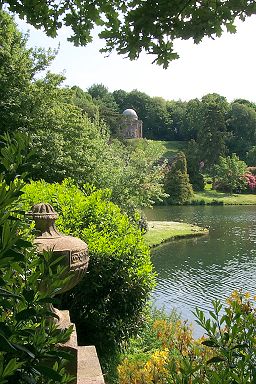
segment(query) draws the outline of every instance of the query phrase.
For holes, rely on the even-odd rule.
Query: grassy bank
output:
[[[194,196],[191,201],[192,204],[210,204],[215,205],[213,204],[234,205],[256,205],[256,194],[230,194],[226,193],[218,192],[215,190],[204,190],[206,191],[199,192],[195,192]]]
[[[165,148],[165,152],[163,156],[164,157],[171,158],[175,156],[179,151],[183,151],[186,145],[186,142],[184,141],[156,141],[162,144]]]
[[[148,221],[149,228],[148,232],[144,236],[145,240],[150,247],[156,246],[162,243],[173,239],[191,237],[203,235],[208,234],[208,230],[204,228],[197,226],[185,223],[170,221]]]

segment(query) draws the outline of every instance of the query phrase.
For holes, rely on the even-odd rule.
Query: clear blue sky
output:
[[[105,44],[97,39],[86,47],[75,47],[66,41],[68,30],[63,28],[56,39],[47,38],[43,32],[36,30],[22,21],[18,21],[19,29],[25,32],[30,30],[29,46],[53,47],[57,48],[60,43],[60,49],[57,57],[51,67],[52,71],[59,73],[65,72],[67,85],[77,85],[85,90],[95,83],[101,83],[108,87],[110,91],[121,89],[128,91],[136,89],[152,96],[161,96],[168,100],[188,100],[196,97],[200,98],[205,94],[215,92],[225,96],[230,101],[236,98],[243,98],[256,102],[256,51],[255,47],[256,25],[256,17],[251,17],[243,23],[239,22],[237,35],[225,33],[221,38],[214,40],[205,38],[201,44],[195,46],[192,41],[178,41],[176,45],[181,58],[172,62],[166,71],[155,64],[151,64],[152,58],[144,53],[139,60],[132,62],[113,53],[108,58],[97,51]]]

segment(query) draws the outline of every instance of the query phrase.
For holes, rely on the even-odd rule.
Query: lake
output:
[[[156,306],[162,309],[163,305],[168,313],[173,307],[181,313],[182,318],[194,322],[193,310],[197,306],[205,311],[212,309],[211,300],[218,298],[224,303],[226,299],[234,289],[242,289],[256,295],[256,206],[172,206],[166,207],[164,206],[145,211],[148,220],[175,221],[180,221],[209,227],[209,235],[198,238],[176,240],[162,245],[152,250],[152,259],[158,275],[157,286],[153,293],[153,300]],[[193,323],[196,337],[202,332],[197,325]]]

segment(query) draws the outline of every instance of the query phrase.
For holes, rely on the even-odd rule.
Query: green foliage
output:
[[[247,160],[247,164],[250,166],[255,166],[256,164],[256,146],[253,146],[248,152],[246,158]]]
[[[31,146],[34,150],[34,158],[31,164],[30,173],[34,179],[43,178],[48,181],[60,181],[67,177],[71,177],[81,184],[86,181],[93,182],[95,176],[98,172],[108,150],[108,146],[109,135],[105,126],[96,120],[93,123],[78,107],[73,104],[73,91],[61,88],[62,77],[48,73],[44,79],[38,80],[34,83],[31,92],[32,103],[31,107],[29,132],[31,137]]]
[[[227,102],[225,98],[217,94],[210,94],[202,97],[202,125],[197,135],[197,142],[199,146],[201,160],[203,160],[207,169],[209,169],[218,162],[219,157],[224,155],[226,151],[226,143],[228,136],[226,125],[226,115],[229,107]]]
[[[106,124],[110,129],[112,134],[116,134],[118,130],[120,123],[121,117],[118,111],[118,107],[113,96],[103,84],[94,84],[88,88],[88,92],[91,96],[94,102],[97,106],[99,110],[99,116]]]
[[[88,273],[81,283],[63,298],[63,302],[71,312],[72,319],[76,323],[80,340],[87,343],[93,343],[102,348],[109,348],[112,342],[117,342],[134,332],[139,324],[143,308],[147,301],[154,283],[154,276],[148,248],[143,241],[140,230],[132,225],[127,216],[121,213],[120,209],[109,200],[109,192],[97,191],[86,185],[83,192],[69,181],[65,181],[61,184],[48,184],[44,182],[33,182],[25,187],[24,205],[27,210],[30,205],[41,201],[50,202],[59,214],[57,227],[66,234],[70,233],[86,241],[89,247],[90,259]]]
[[[165,136],[166,140],[187,140],[187,134],[185,131],[184,127],[186,126],[185,121],[186,123],[186,107],[187,103],[179,100],[180,101],[167,101],[166,106],[169,120],[167,126],[168,127],[163,127],[160,131],[161,134],[164,129],[165,133]]]
[[[112,189],[112,200],[120,206],[124,208],[127,212],[132,213],[134,209],[148,206],[152,206],[156,202],[162,201],[166,195],[163,190],[164,169],[165,163],[159,162],[164,152],[164,148],[161,144],[154,141],[141,139],[137,140],[127,140],[125,145],[117,141],[113,143],[113,150],[120,156],[114,159],[116,165],[111,164],[112,174],[112,181],[110,178],[104,186]],[[111,185],[110,182],[115,183]]]
[[[92,120],[97,119],[97,118],[99,114],[99,109],[97,105],[94,102],[90,94],[86,92],[84,92],[81,88],[77,86],[70,87],[73,92],[72,103],[81,109],[83,113],[84,113]]]
[[[89,1],[71,0],[45,2],[18,0],[1,0],[0,5],[7,5],[10,11],[16,13],[22,18],[26,17],[26,20],[36,28],[43,28],[48,36],[55,37],[59,29],[64,25],[71,27],[73,34],[68,39],[76,45],[85,45],[92,41],[92,31],[95,26],[101,26],[100,37],[106,41],[104,52],[110,52],[115,49],[118,54],[126,55],[132,60],[137,59],[143,50],[150,54],[157,55],[154,61],[166,68],[169,62],[180,57],[174,50],[173,43],[175,39],[193,39],[195,43],[199,43],[205,35],[213,38],[221,36],[224,29],[231,33],[236,33],[235,19],[239,18],[243,20],[248,16],[256,13],[256,8],[254,2],[247,0],[242,2],[234,1],[210,2],[206,0],[200,0],[195,3],[190,1],[174,1],[168,4],[164,1],[157,3],[142,2],[137,0],[132,2],[124,2],[114,1],[110,3],[106,0],[97,3],[97,7],[93,6]]]
[[[209,382],[234,383],[240,384],[247,383],[254,383],[256,378],[255,363],[256,356],[255,339],[256,318],[255,315],[255,304],[250,298],[250,294],[235,290],[227,301],[227,305],[224,309],[219,300],[213,301],[213,311],[210,311],[210,319],[206,319],[204,313],[200,310],[196,309],[197,322],[206,331],[207,339],[202,343],[214,350],[214,355],[207,363],[209,367]]]
[[[45,67],[51,58],[42,52],[36,56],[32,50],[26,48],[26,41],[17,30],[12,18],[1,11],[0,18],[3,26],[0,30],[0,37],[5,43],[1,46],[2,54],[2,66],[0,72],[0,83],[2,87],[0,117],[0,127],[4,130],[14,130],[18,129],[28,133],[30,137],[30,146],[33,150],[34,156],[25,167],[33,179],[44,179],[50,182],[61,181],[66,177],[70,177],[75,180],[77,184],[82,185],[86,182],[94,185],[98,188],[110,188],[113,192],[111,198],[127,211],[149,205],[156,199],[160,199],[163,195],[161,187],[161,165],[155,164],[161,155],[161,146],[148,143],[138,144],[138,148],[125,145],[116,140],[110,142],[110,134],[105,124],[100,118],[106,120],[111,125],[109,116],[105,108],[116,109],[109,104],[115,105],[114,99],[104,86],[96,85],[90,88],[91,95],[76,87],[69,89],[62,86],[64,76],[48,73],[41,78],[34,79],[35,71]]]
[[[197,321],[207,334],[199,339],[193,339],[191,326],[173,315],[169,317],[160,313],[147,319],[147,324],[141,331],[136,339],[131,339],[129,344],[124,350],[120,365],[118,366],[119,384],[145,384],[160,384],[164,383],[175,384],[214,384],[218,383],[225,384],[236,384],[255,383],[255,328],[256,324],[255,311],[255,303],[249,299],[250,294],[234,291],[228,300],[225,307],[217,300],[213,302],[213,310],[209,312],[211,318],[207,319],[202,310],[196,309]]]
[[[200,156],[199,145],[194,141],[196,140],[190,140],[187,145],[186,152],[185,150],[187,162],[187,169],[189,176],[190,181],[193,187],[194,192],[195,191],[199,191],[204,190],[204,178],[201,172],[203,170],[201,169],[200,168],[201,160]]]
[[[31,234],[19,201],[24,185],[23,174],[19,175],[27,155],[28,140],[21,133],[11,137],[7,135],[2,137],[0,155],[1,174],[0,179],[0,264],[1,268],[0,277],[0,384],[7,383],[11,384],[22,383],[40,383],[45,384],[70,382],[72,378],[64,371],[64,361],[72,357],[67,353],[63,353],[56,347],[58,343],[67,342],[73,329],[59,330],[54,322],[49,319],[50,314],[47,303],[53,302],[53,296],[62,285],[62,277],[64,270],[60,268],[57,269],[58,276],[53,271],[53,262],[52,255],[48,253],[37,255],[31,242]],[[40,284],[44,283],[44,290],[40,291]]]
[[[47,53],[41,49],[34,50],[26,48],[26,38],[17,29],[10,15],[4,12],[0,8],[0,41],[1,43],[0,50],[0,124],[1,132],[9,131],[13,131],[18,128],[27,126],[27,121],[30,108],[28,101],[31,83],[35,75],[43,69],[50,63],[54,56],[54,52],[48,51]]]
[[[242,159],[245,160],[246,158],[246,152],[252,148],[252,144],[256,142],[256,113],[255,109],[251,106],[237,102],[231,103],[231,108],[227,122],[228,130],[231,131],[231,136],[230,140],[229,145],[230,152],[235,153]]]
[[[119,113],[122,113],[125,109],[130,108],[134,109],[137,113],[139,118],[143,123],[143,136],[149,139],[170,139],[170,132],[171,118],[168,112],[167,107],[167,102],[163,98],[159,97],[151,97],[144,93],[137,90],[134,90],[130,92],[126,92],[121,90],[117,90],[112,94],[119,109]]]
[[[236,192],[240,192],[246,190],[247,186],[246,182],[243,176],[246,172],[247,166],[244,161],[239,160],[239,157],[232,153],[232,156],[224,157],[220,157],[219,162],[214,168],[215,179],[214,186],[215,189],[223,191],[227,191],[231,193]]]
[[[183,152],[179,152],[170,167],[165,177],[165,190],[167,194],[168,192],[169,197],[167,201],[172,204],[182,204],[190,200],[193,195],[193,191],[192,186],[190,183],[189,178],[187,171],[187,165],[186,158]]]

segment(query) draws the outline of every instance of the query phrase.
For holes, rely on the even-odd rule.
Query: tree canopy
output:
[[[0,0],[0,6],[6,6],[9,11],[16,13],[37,29],[42,28],[48,36],[55,37],[59,29],[64,25],[72,29],[71,35],[68,39],[76,45],[85,45],[92,41],[92,31],[95,26],[100,26],[99,37],[105,40],[106,44],[102,51],[109,52],[116,50],[118,54],[126,55],[132,60],[137,59],[142,51],[155,55],[154,61],[166,68],[170,61],[179,57],[173,46],[173,42],[176,38],[185,40],[192,38],[197,44],[206,36],[213,38],[219,37],[226,30],[231,33],[236,33],[236,18],[243,19],[256,13],[256,4],[254,0],[200,0],[196,1],[186,0],[175,0],[171,1],[161,0],[156,2],[151,0],[145,1],[134,0],[122,1],[114,0],[110,2],[105,0],[91,2],[87,0],[63,0],[59,1],[47,0]]]

